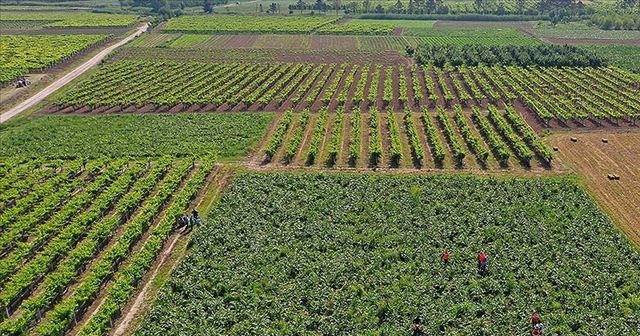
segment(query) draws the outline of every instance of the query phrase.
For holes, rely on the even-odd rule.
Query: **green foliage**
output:
[[[339,107],[336,111],[332,129],[331,136],[329,140],[328,151],[328,162],[331,166],[335,164],[341,151],[343,122],[345,114],[343,108]]]
[[[508,160],[511,155],[507,145],[503,141],[500,136],[491,126],[484,115],[480,111],[477,107],[472,107],[472,119],[478,128],[478,129],[493,152],[497,160],[504,166],[508,165]]]
[[[308,153],[307,154],[307,164],[313,164],[317,159],[321,149],[322,143],[324,139],[326,131],[326,127],[328,116],[328,112],[326,108],[323,108],[320,112],[315,125]]]
[[[306,108],[301,114],[300,119],[287,145],[285,153],[284,158],[287,163],[292,161],[299,149],[299,147],[302,142],[306,128],[308,124],[310,117],[310,111]]]
[[[0,84],[11,81],[17,77],[26,75],[29,71],[44,70],[103,40],[108,36],[104,35],[0,35],[0,74]]]
[[[379,112],[376,107],[372,107],[369,112],[370,119],[369,122],[369,137],[370,141],[369,146],[369,160],[372,165],[377,166],[380,162],[383,153],[381,134],[379,120]]]
[[[360,155],[361,147],[361,141],[362,129],[361,131],[362,115],[360,109],[355,109],[351,114],[351,127],[349,143],[349,153],[348,160],[351,165],[355,165]]]
[[[280,120],[276,129],[270,138],[265,150],[266,160],[271,161],[273,157],[276,153],[284,141],[284,139],[292,123],[293,119],[293,110],[288,110],[284,114]]]
[[[466,156],[466,152],[463,147],[460,141],[458,136],[454,130],[449,116],[445,110],[439,107],[436,117],[438,120],[443,130],[445,136],[457,165],[463,165],[463,161]]]
[[[528,334],[531,328],[529,318],[532,310],[539,310],[548,334],[633,335],[640,318],[637,299],[640,288],[640,255],[574,181],[566,178],[501,179],[466,176],[401,176],[357,174],[272,174],[247,172],[235,177],[205,225],[195,231],[191,252],[173,273],[136,335],[145,336],[176,334],[246,335],[285,334],[297,331],[318,335],[365,334],[405,335],[415,315],[423,315],[427,334],[477,335],[480,330],[488,335]],[[483,277],[476,273],[476,257],[479,249],[489,254],[489,273]],[[444,249],[452,250],[452,261],[445,269],[438,258]]]
[[[406,131],[414,160],[420,164],[424,158],[424,151],[420,137],[419,137],[412,113],[410,110],[406,110],[403,118]]]
[[[437,164],[442,164],[445,158],[445,154],[442,142],[439,137],[437,128],[435,126],[427,108],[424,106],[421,112],[421,117],[424,127],[425,134],[429,145],[431,150],[432,155]]]
[[[30,10],[28,11],[4,11],[0,17],[0,21],[50,21],[44,26],[51,27],[111,27],[128,26],[134,23],[138,16],[129,14],[108,14],[84,12],[54,11],[39,11],[35,12]]]
[[[473,132],[466,119],[460,106],[456,105],[454,108],[455,112],[454,119],[462,137],[468,146],[475,154],[478,159],[481,163],[486,164],[489,156],[489,153],[485,146],[477,136]]]
[[[454,66],[486,64],[491,65],[495,64],[521,66],[530,66],[535,65],[548,67],[571,66],[585,66],[598,67],[606,64],[601,58],[590,52],[573,46],[567,46],[539,44],[532,46],[498,46],[476,45],[420,45],[416,50],[416,61],[420,64],[433,64],[439,67],[449,64]]]
[[[398,166],[403,156],[402,149],[402,145],[400,137],[400,129],[395,118],[395,116],[392,109],[388,109],[386,114],[388,131],[389,132],[390,146],[389,148],[391,164],[394,166]]]
[[[169,115],[91,116],[38,117],[2,125],[0,129],[0,142],[3,146],[1,156],[42,156],[56,158],[83,157],[99,157],[103,156],[116,157],[128,156],[139,157],[168,155],[177,156],[209,156],[224,160],[240,159],[262,137],[273,117],[272,113],[244,113],[242,114],[191,114]]]
[[[220,33],[224,34],[233,33],[280,33],[303,34],[308,33],[322,26],[337,20],[337,17],[307,17],[259,16],[231,16],[216,15],[212,16],[184,16],[172,19],[161,29],[166,32],[184,32],[201,34]]]

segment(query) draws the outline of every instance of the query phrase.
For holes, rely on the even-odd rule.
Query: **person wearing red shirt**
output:
[[[441,258],[442,262],[446,265],[449,263],[450,257],[450,252],[447,250],[446,250],[442,253]]]
[[[488,264],[488,258],[486,254],[482,251],[478,254],[478,266],[479,270],[481,273],[485,273],[487,272]]]
[[[531,316],[531,323],[532,327],[536,327],[534,326],[541,322],[538,313],[534,311]]]

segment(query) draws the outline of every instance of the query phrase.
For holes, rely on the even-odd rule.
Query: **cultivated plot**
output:
[[[498,179],[472,177],[359,175],[351,174],[278,174],[244,173],[236,177],[202,228],[195,233],[191,252],[172,275],[137,335],[162,335],[178,333],[234,334],[289,334],[298,331],[315,335],[338,334],[366,334],[407,335],[415,315],[423,314],[427,333],[457,334],[522,335],[529,333],[531,310],[541,312],[548,334],[571,334],[634,335],[639,319],[637,305],[640,282],[640,255],[574,181],[566,178]],[[479,250],[489,254],[489,272],[484,276],[477,274],[476,257]],[[440,254],[447,248],[453,256],[448,266],[441,265]]]

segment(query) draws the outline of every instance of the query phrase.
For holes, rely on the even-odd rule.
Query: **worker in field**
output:
[[[531,316],[531,326],[533,327],[537,324],[541,322],[540,319],[539,315],[538,313],[534,311]]]
[[[195,224],[200,225],[202,223],[200,218],[199,215],[198,211],[195,209],[193,209],[192,214],[193,219],[195,223]]]
[[[418,316],[414,319],[412,327],[412,336],[424,336],[424,329],[422,323],[422,318],[419,316]]]
[[[540,317],[537,312],[533,311],[531,318],[531,324],[533,329],[532,331],[532,335],[537,336],[543,335],[542,334],[544,329],[544,325],[541,321]]]
[[[450,258],[450,251],[446,250],[442,253],[441,258],[441,259],[443,263],[445,266],[449,264]]]
[[[481,274],[486,274],[488,270],[488,257],[482,250],[478,255],[478,269]]]

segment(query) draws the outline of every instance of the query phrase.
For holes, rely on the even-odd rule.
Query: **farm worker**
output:
[[[450,257],[450,252],[447,250],[446,250],[442,253],[441,258],[442,262],[446,265],[449,263]]]
[[[534,311],[531,316],[531,323],[532,327],[536,327],[534,326],[541,322],[538,313]]]
[[[424,334],[424,332],[422,324],[422,318],[419,316],[414,319],[412,327],[412,336],[423,336]]]
[[[201,217],[200,219],[198,211],[195,208],[192,212],[192,215],[194,223],[193,224],[201,225]]]
[[[487,255],[482,251],[478,254],[478,266],[480,271],[484,273],[485,272],[487,271],[488,259]]]
[[[185,215],[183,216],[185,219],[186,229],[183,231],[186,233],[190,232],[192,230],[194,223],[193,217]]]
[[[175,229],[179,229],[184,225],[183,222],[183,216],[176,216],[176,225]]]
[[[537,330],[538,334],[538,335],[542,335],[542,334],[544,330],[544,325],[540,322],[534,326],[534,334]]]
[[[181,217],[181,228],[188,228],[189,222],[189,217],[183,214]]]

